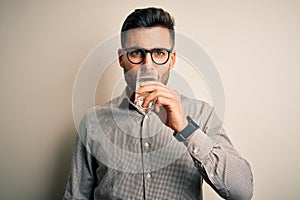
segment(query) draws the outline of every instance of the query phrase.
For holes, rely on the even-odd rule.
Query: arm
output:
[[[189,140],[185,143],[195,163],[195,165],[203,176],[206,182],[222,197],[226,199],[231,199],[246,200],[251,199],[253,192],[253,178],[250,166],[248,162],[240,156],[238,152],[234,148],[230,140],[222,127],[222,123],[213,111],[208,118],[207,123],[202,128],[205,132],[200,129],[196,130]]]
[[[77,199],[84,200],[93,199],[94,187],[97,181],[96,180],[95,170],[97,169],[97,164],[96,160],[90,153],[86,151],[86,149],[78,135],[77,137],[74,152],[70,169],[63,198],[65,200],[73,200]],[[86,131],[84,120],[83,119],[80,126],[79,131]]]
[[[180,95],[175,91],[168,88],[164,84],[148,81],[150,82],[144,82],[136,92],[139,93],[149,92],[150,94],[144,99],[143,106],[147,106],[149,102],[155,99],[158,105],[161,104],[165,111],[167,116],[164,123],[176,132],[181,132],[188,123],[186,113],[191,114],[190,116],[193,120],[197,119],[200,127],[188,139],[185,143],[197,167],[204,178],[221,197],[228,199],[239,199],[237,200],[251,199],[253,192],[253,179],[250,166],[246,160],[242,158],[234,148],[224,130],[222,127],[222,123],[209,105],[205,103],[200,105],[192,102],[187,102],[186,109],[184,108]],[[155,109],[159,116],[162,109]]]

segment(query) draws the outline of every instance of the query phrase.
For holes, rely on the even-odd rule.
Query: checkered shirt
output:
[[[253,192],[253,179],[249,163],[235,150],[227,135],[222,127],[222,123],[217,116],[213,108],[207,103],[181,96],[182,103],[185,113],[193,119],[200,127],[187,142],[178,142],[173,135],[173,130],[166,126],[154,112],[143,113],[136,109],[128,99],[125,91],[122,95],[103,105],[89,109],[84,116],[79,127],[74,153],[63,198],[64,200],[101,199],[123,200],[137,199],[146,200],[159,199],[186,200],[203,199],[202,189],[203,179],[222,197],[226,199],[251,199]]]

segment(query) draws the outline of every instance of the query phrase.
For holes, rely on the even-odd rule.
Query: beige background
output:
[[[300,141],[299,114],[300,86],[299,81],[300,25],[300,2],[295,0],[267,1],[176,1],[155,2],[139,1],[36,1],[22,0],[18,1],[0,0],[0,7],[0,134],[0,153],[1,157],[0,172],[0,199],[45,200],[61,199],[76,134],[72,116],[72,89],[77,71],[86,56],[97,44],[118,33],[125,17],[135,8],[153,5],[162,7],[171,12],[176,18],[176,30],[188,36],[203,47],[214,61],[223,81],[226,97],[226,112],[225,127],[236,148],[251,163],[254,175],[255,187],[254,199],[258,200],[273,199],[299,199],[300,163],[299,152]],[[205,198],[211,200],[219,198],[205,185]],[[103,97],[98,95],[98,101],[106,100],[107,90]],[[111,71],[122,74],[118,67]]]

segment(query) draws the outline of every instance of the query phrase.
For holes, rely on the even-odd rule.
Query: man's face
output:
[[[125,48],[137,47],[143,49],[147,50],[151,50],[155,48],[159,48],[172,49],[172,42],[169,30],[167,28],[157,27],[150,28],[138,28],[127,31],[126,37],[126,41],[124,47]],[[152,65],[158,69],[158,80],[164,84],[167,84],[170,69],[174,67],[176,56],[175,51],[171,52],[168,60],[165,64],[161,65],[154,63],[151,57],[150,53],[146,53],[145,59],[140,64],[134,64],[129,61],[124,49],[119,49],[119,62],[124,71],[125,79],[130,89],[135,90],[135,84],[136,78],[137,68],[142,65]]]

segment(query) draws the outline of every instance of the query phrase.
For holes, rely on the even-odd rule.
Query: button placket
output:
[[[149,130],[149,123],[148,125],[150,118],[150,117],[148,113],[144,116],[144,124],[143,122],[144,130],[143,128],[144,134],[143,132],[144,137],[148,135],[149,134],[148,130],[149,132],[148,128]],[[143,138],[143,148],[145,152],[149,151],[150,147],[150,144],[148,140],[147,142],[147,138]]]

